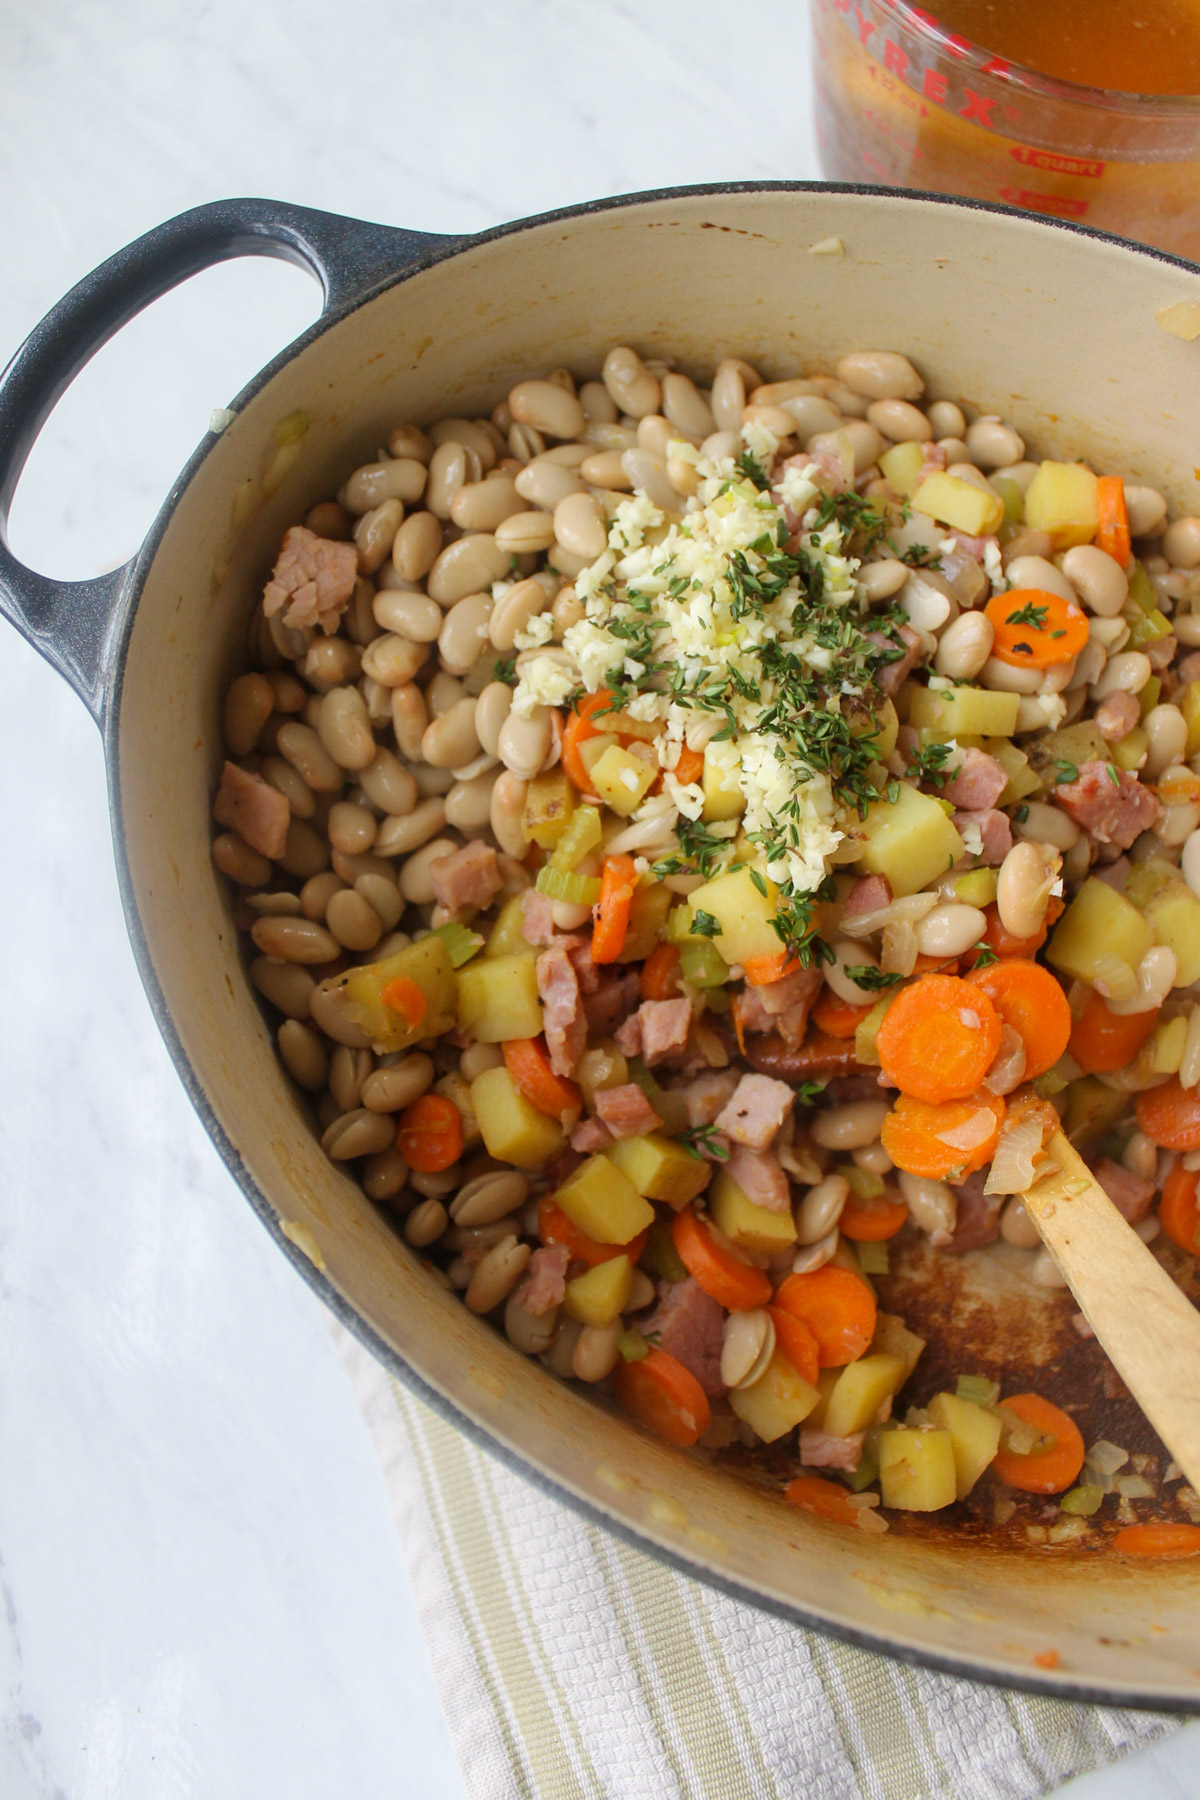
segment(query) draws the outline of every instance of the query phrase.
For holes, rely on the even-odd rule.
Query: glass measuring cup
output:
[[[905,0],[811,0],[815,43],[816,124],[823,170],[828,178],[972,196],[1093,225],[1200,261],[1200,96],[1134,95],[1080,86],[1034,73],[972,44]]]

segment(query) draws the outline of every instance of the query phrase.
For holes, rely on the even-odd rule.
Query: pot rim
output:
[[[101,721],[116,875],[130,944],[154,1017],[186,1093],[231,1176],[280,1249],[331,1313],[395,1378],[441,1418],[542,1493],[678,1573],[785,1621],[910,1665],[985,1684],[1084,1703],[1195,1715],[1198,1702],[1177,1693],[1134,1692],[1022,1670],[998,1672],[971,1659],[895,1643],[886,1634],[830,1620],[750,1588],[657,1541],[565,1487],[474,1421],[406,1362],[342,1294],[329,1276],[280,1230],[278,1213],[227,1136],[177,1032],[151,958],[126,852],[119,770],[119,725],[127,657],[141,593],[168,526],[218,437],[208,433],[181,470],[128,571],[111,625],[109,662]],[[229,409],[239,416],[281,369],[311,344],[382,293],[461,253],[535,228],[653,202],[761,194],[828,194],[955,207],[1022,221],[1037,228],[1069,233],[1200,275],[1200,267],[1180,257],[1073,221],[1047,218],[984,200],[853,183],[749,181],[669,187],[593,200],[504,223],[477,233],[433,238],[430,248],[323,311],[308,329],[279,352],[238,392]]]

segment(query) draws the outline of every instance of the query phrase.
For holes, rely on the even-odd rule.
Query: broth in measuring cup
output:
[[[1038,0],[946,0],[937,17],[900,0],[813,0],[817,128],[824,173],[830,178],[966,195],[1089,224],[1200,260],[1200,5],[1192,0],[1094,0],[1051,7]]]

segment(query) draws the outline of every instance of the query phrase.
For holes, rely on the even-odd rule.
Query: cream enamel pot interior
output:
[[[603,203],[461,240],[429,238],[254,200],[203,207],[152,232],[80,284],[30,337],[0,382],[0,519],[43,418],[88,356],[141,307],[196,270],[229,256],[263,252],[302,262],[324,281],[326,313],[235,402],[233,423],[198,448],[134,564],[94,583],[58,584],[33,575],[0,549],[0,604],[15,624],[73,683],[104,728],[118,864],[142,975],[186,1087],[250,1204],[317,1292],[403,1381],[513,1466],[640,1546],[740,1598],[899,1656],[1072,1697],[1185,1709],[1200,1708],[1200,1565],[996,1548],[923,1532],[849,1533],[789,1507],[779,1492],[670,1449],[520,1355],[434,1281],[358,1186],[329,1164],[280,1065],[240,960],[228,892],[209,860],[209,806],[220,758],[219,697],[241,661],[248,617],[284,528],[337,486],[398,421],[488,410],[519,375],[564,363],[591,374],[612,342],[675,355],[697,373],[738,352],[773,377],[826,366],[851,347],[897,347],[931,373],[935,390],[1013,417],[1042,453],[1092,455],[1164,490],[1174,505],[1195,511],[1200,352],[1154,324],[1163,305],[1200,299],[1200,270],[1089,232],[967,202],[811,185],[682,190]],[[280,488],[235,526],[233,495],[262,476],[276,423],[300,407],[311,419],[302,454]],[[809,247],[836,235],[846,253],[811,255]],[[1043,1673],[1033,1659],[1051,1649],[1061,1664]]]

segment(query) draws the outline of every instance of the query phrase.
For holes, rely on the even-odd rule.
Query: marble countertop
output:
[[[0,788],[10,847],[0,888],[4,1183],[0,1206],[0,1564],[5,1620],[0,1626],[0,1792],[9,1800],[326,1799],[452,1800],[461,1792],[377,1468],[316,1302],[246,1208],[185,1099],[154,1026],[126,942],[113,871],[100,743],[81,706],[33,652],[0,630]],[[600,194],[702,180],[815,176],[805,7],[768,0],[755,13],[772,31],[742,31],[723,0],[662,0],[653,9],[569,0],[331,10],[310,0],[43,0],[0,13],[1,240],[0,359],[91,266],[160,219],[206,199],[253,192],[417,228],[461,232]],[[130,556],[214,409],[317,314],[318,292],[298,270],[258,261],[223,266],[157,304],[94,361],[49,421],[18,494],[10,535],[17,555],[50,576],[89,576]],[[1196,1727],[1181,1742],[1071,1789],[1079,1797],[1200,1796]]]

